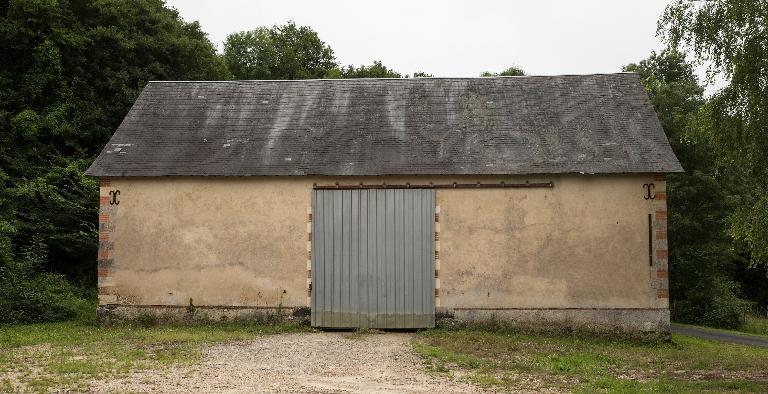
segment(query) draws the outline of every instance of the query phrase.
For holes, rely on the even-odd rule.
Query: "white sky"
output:
[[[321,39],[332,47],[339,62],[343,64],[368,65],[377,60],[403,74],[421,71],[444,77],[475,76],[486,70],[498,72],[512,65],[521,67],[530,75],[545,75],[619,72],[623,65],[646,58],[652,50],[660,50],[662,45],[656,34],[656,23],[668,0],[571,0],[505,1],[477,0],[363,1],[341,0],[310,1],[202,0],[166,0],[188,21],[197,20],[220,50],[226,35],[233,32],[280,24],[292,19],[299,25],[306,25],[317,31]]]

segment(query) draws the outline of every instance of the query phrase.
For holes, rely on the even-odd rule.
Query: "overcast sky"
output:
[[[513,65],[521,67],[529,74],[536,75],[603,73],[619,72],[623,65],[640,60],[663,47],[656,35],[656,23],[668,0],[591,0],[485,1],[477,0],[455,1],[447,0],[375,1],[330,0],[322,1],[191,0],[168,0],[168,4],[178,9],[184,20],[198,20],[213,42],[221,49],[226,35],[233,32],[284,23],[289,20],[312,27],[325,42],[332,47],[339,62],[346,65],[371,64],[375,59],[404,74],[422,71],[439,76],[476,76],[484,70],[499,71]]]

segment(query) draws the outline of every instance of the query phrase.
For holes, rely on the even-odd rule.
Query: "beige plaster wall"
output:
[[[660,301],[648,278],[657,270],[649,265],[648,220],[653,201],[643,199],[643,184],[654,181],[648,176],[571,176],[555,178],[555,187],[551,189],[528,189],[442,190],[437,194],[441,209],[441,305],[448,308],[652,308],[666,305],[666,300]]]
[[[658,290],[666,287],[666,255],[649,267],[648,246],[648,213],[655,215],[665,200],[644,200],[643,184],[655,181],[656,191],[663,196],[664,182],[650,174],[609,176],[573,175],[534,177],[411,177],[407,178],[255,177],[233,178],[209,177],[112,178],[102,183],[101,196],[99,271],[101,304],[168,305],[206,305],[291,307],[307,305],[307,215],[313,184],[402,183],[449,183],[554,181],[553,189],[437,189],[437,203],[441,208],[439,285],[442,308],[667,308],[667,297]],[[664,230],[664,239],[655,239],[654,248],[666,251],[666,227],[654,220],[654,233]],[[110,205],[109,192],[119,190],[119,205]]]

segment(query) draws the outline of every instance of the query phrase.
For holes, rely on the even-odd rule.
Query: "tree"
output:
[[[709,77],[720,75],[727,81],[727,85],[711,97],[701,111],[701,120],[696,131],[698,135],[709,140],[719,153],[721,165],[737,168],[743,175],[749,187],[747,198],[730,217],[730,232],[736,239],[749,246],[752,264],[768,267],[768,163],[768,74],[768,3],[764,0],[713,0],[704,2],[692,0],[677,0],[666,8],[659,22],[659,32],[670,48],[679,48],[690,51],[699,64],[709,64]]]
[[[666,135],[683,166],[690,173],[694,169],[705,163],[711,164],[713,158],[691,157],[686,156],[694,152],[706,155],[709,149],[696,149],[696,145],[687,131],[689,124],[695,117],[698,110],[704,103],[704,88],[700,84],[692,66],[686,59],[684,54],[675,50],[665,50],[660,53],[652,52],[650,56],[636,64],[630,64],[621,69],[626,72],[634,72],[638,74],[661,123]]]
[[[217,80],[230,78],[226,65],[197,23],[184,22],[175,10],[166,7],[162,0],[139,0],[128,2],[109,0],[55,1],[0,1],[0,150],[0,264],[9,272],[24,272],[17,278],[33,278],[26,269],[17,269],[22,261],[35,261],[26,265],[38,273],[42,281],[60,289],[60,280],[42,273],[55,272],[66,274],[70,281],[83,282],[93,289],[96,280],[97,218],[98,189],[96,180],[82,176],[85,168],[106,143],[148,80]],[[22,284],[3,281],[2,297],[11,297],[14,291],[30,288]],[[32,259],[29,250],[36,251]],[[46,295],[39,299],[53,299]]]
[[[480,77],[486,77],[509,76],[526,76],[524,70],[518,67],[513,66],[506,69],[499,73],[489,71],[485,71],[480,74]]]
[[[241,32],[228,35],[224,44],[224,55],[228,68],[235,79],[273,79],[272,75],[277,63],[277,50],[272,39],[270,29],[264,27],[260,27],[251,31]]]
[[[286,25],[269,28],[261,27],[254,30],[229,34],[224,44],[224,58],[235,79],[282,79],[280,80],[323,78],[328,72],[336,66],[333,50],[319,38],[318,34],[310,28],[305,26],[298,26],[290,20]]]
[[[669,255],[671,310],[673,320],[722,327],[737,327],[746,302],[739,298],[740,285],[734,279],[735,271],[745,262],[734,252],[733,243],[727,232],[728,215],[731,210],[733,181],[725,174],[717,172],[710,142],[691,137],[692,130],[696,128],[699,110],[704,103],[703,88],[699,83],[691,63],[687,62],[683,53],[673,50],[665,50],[658,54],[654,53],[637,64],[629,64],[622,70],[638,74],[671,144],[686,173],[668,175],[667,186],[669,217]]]
[[[119,123],[149,79],[223,79],[228,77],[225,65],[198,24],[183,22],[176,11],[166,8],[161,0],[141,0],[129,3],[113,0],[93,0],[76,2],[52,1],[11,1],[0,19],[0,129],[5,141],[12,142],[1,146],[2,167],[12,176],[27,175],[45,169],[51,156],[60,154],[90,156],[98,152]],[[21,168],[30,163],[31,168]]]
[[[383,65],[382,62],[377,60],[370,66],[361,65],[357,67],[350,65],[346,67],[336,68],[333,69],[328,72],[325,77],[331,79],[342,79],[365,78],[399,78],[403,77],[401,74]]]

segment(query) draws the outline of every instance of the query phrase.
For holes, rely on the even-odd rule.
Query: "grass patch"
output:
[[[420,332],[413,344],[416,351],[423,356],[429,370],[435,372],[451,372],[462,380],[484,387],[492,386],[512,390],[533,390],[556,389],[579,392],[692,392],[713,391],[768,392],[768,349],[713,342],[685,336],[673,335],[673,342],[605,338],[576,335],[531,334],[506,330],[495,331],[472,329],[447,330],[437,329]]]
[[[768,334],[764,334],[760,332],[761,326],[754,326],[749,330],[745,325],[736,330],[717,328],[679,323],[674,323],[675,325],[694,328],[706,331],[725,333],[732,334],[737,336],[746,337],[756,337],[764,339],[768,338]]]
[[[765,336],[768,336],[768,317],[757,316],[750,314],[745,316],[744,322],[738,331]]]
[[[130,327],[126,326],[104,327],[81,322],[64,322],[24,325],[10,325],[0,326],[0,392],[29,391],[87,391],[89,381],[122,376],[132,371],[157,368],[170,365],[194,363],[200,361],[201,345],[211,343],[252,339],[257,336],[306,329],[297,325],[216,324],[187,326]]]

